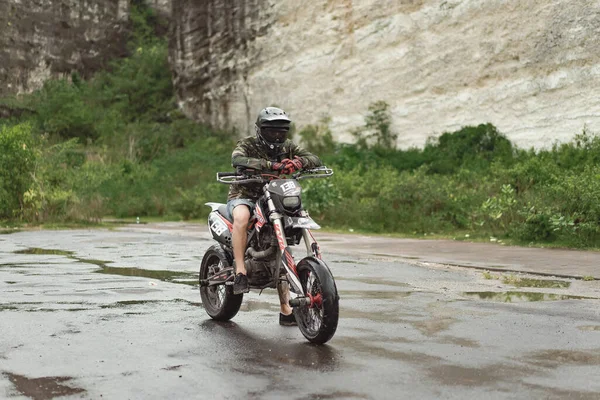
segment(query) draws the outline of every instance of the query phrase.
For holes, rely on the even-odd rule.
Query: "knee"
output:
[[[248,224],[250,216],[250,213],[247,207],[243,206],[237,206],[233,211],[233,220],[234,230],[237,230],[241,229],[245,230]]]

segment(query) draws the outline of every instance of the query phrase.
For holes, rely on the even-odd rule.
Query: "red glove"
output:
[[[297,156],[295,156],[293,161],[292,159],[291,162],[293,164],[294,170],[293,172],[301,170],[303,168],[303,164],[301,158]]]
[[[281,161],[283,162],[276,162],[271,164],[271,169],[278,172],[282,173],[286,173],[284,172],[283,172],[286,168],[286,164],[284,161],[286,160]]]
[[[303,165],[301,160],[297,155],[294,159],[294,160],[287,159],[287,158],[282,160],[281,163],[285,165],[284,169],[283,169],[282,173],[287,174],[291,174],[302,169]]]

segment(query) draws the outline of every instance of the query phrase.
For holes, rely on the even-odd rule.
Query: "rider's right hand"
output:
[[[271,164],[271,169],[280,173],[285,173],[286,165],[286,163],[282,162],[275,162]]]

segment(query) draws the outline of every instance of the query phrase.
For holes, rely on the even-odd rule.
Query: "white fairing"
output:
[[[224,205],[223,203],[209,202],[204,204],[210,207],[211,207],[212,211],[214,211],[218,210],[220,206]]]

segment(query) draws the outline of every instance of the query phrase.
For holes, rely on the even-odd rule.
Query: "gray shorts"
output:
[[[228,201],[227,204],[227,210],[228,216],[227,214],[228,219],[233,220],[233,209],[239,205],[245,205],[249,207],[251,214],[252,215],[255,204],[256,203],[249,199],[240,198],[238,199],[233,199]]]

